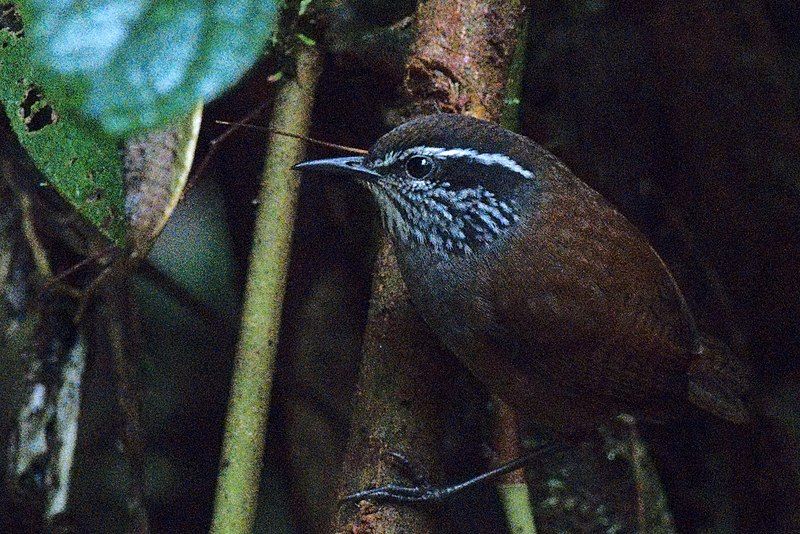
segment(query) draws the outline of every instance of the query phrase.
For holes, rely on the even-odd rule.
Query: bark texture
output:
[[[496,120],[501,116],[510,60],[515,49],[521,21],[522,6],[520,0],[497,1],[465,0],[454,1],[433,0],[420,3],[417,14],[418,34],[406,67],[405,90],[417,114],[441,111],[467,114],[489,120]]]

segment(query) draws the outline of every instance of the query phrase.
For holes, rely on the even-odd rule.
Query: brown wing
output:
[[[523,267],[519,269],[503,269],[506,278],[494,277],[498,283],[525,290],[500,292],[513,297],[495,305],[508,333],[525,341],[515,366],[545,377],[571,396],[588,395],[617,404],[632,413],[659,419],[677,411],[674,400],[687,400],[690,382],[688,372],[696,356],[699,336],[691,314],[669,271],[641,233],[597,193],[581,182],[559,163],[553,162],[545,171],[542,190],[538,191],[540,205],[526,231],[536,233],[536,239],[514,236],[503,260]]]

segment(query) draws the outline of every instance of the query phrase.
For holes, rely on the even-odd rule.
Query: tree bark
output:
[[[385,453],[395,451],[406,454],[414,465],[425,466],[424,473],[433,483],[441,481],[443,468],[439,456],[450,399],[448,390],[463,387],[452,379],[459,374],[458,363],[433,342],[434,338],[413,309],[389,243],[384,241],[378,257],[368,322],[365,333],[359,388],[339,497],[367,487],[386,484],[396,479],[396,468]],[[400,114],[407,117],[440,111],[463,113],[494,121],[500,117],[508,67],[515,47],[522,11],[520,0],[430,0],[419,4],[417,14],[418,34],[406,66],[404,96],[407,105]],[[341,532],[439,532],[443,525],[436,509],[372,504],[362,501],[358,507],[347,505],[339,507],[334,519],[334,531]]]

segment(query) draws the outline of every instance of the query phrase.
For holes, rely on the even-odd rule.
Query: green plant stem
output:
[[[528,32],[529,18],[523,18],[520,23],[516,45],[508,72],[502,114],[499,122],[506,128],[515,132],[519,130],[520,123],[521,101],[523,94],[523,81],[527,57]]]
[[[505,514],[506,524],[509,533],[514,534],[536,534],[535,522],[532,507],[530,503],[530,496],[527,483],[525,481],[516,483],[502,483],[497,486],[498,494]]]
[[[523,471],[519,470],[501,476],[495,485],[504,511],[507,529],[512,534],[536,534],[536,529],[533,511],[527,482]],[[492,441],[498,456],[498,462],[503,464],[521,457],[523,453],[520,441],[518,416],[514,410],[500,399],[495,397],[494,424]]]
[[[252,529],[257,502],[273,373],[288,267],[291,240],[300,178],[289,168],[304,157],[304,143],[299,140],[282,136],[273,138],[266,158],[247,283],[239,344],[236,359],[228,411],[212,529],[215,534],[249,534]],[[308,132],[315,87],[321,68],[320,53],[313,47],[298,45],[296,78],[288,81],[277,91],[272,121],[273,127],[303,134]]]

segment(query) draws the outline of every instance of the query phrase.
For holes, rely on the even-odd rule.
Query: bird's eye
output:
[[[422,156],[411,156],[406,162],[406,172],[409,177],[413,179],[420,180],[425,178],[433,171],[433,162],[430,158]]]

